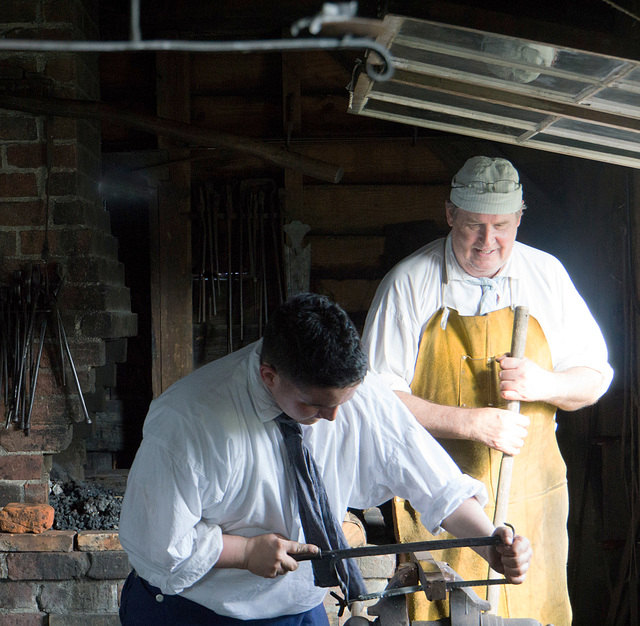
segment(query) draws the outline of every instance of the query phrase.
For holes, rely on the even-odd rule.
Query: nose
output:
[[[494,243],[495,239],[495,232],[494,228],[490,225],[484,225],[480,231],[479,237],[483,245],[490,245]]]
[[[319,415],[321,418],[331,422],[335,421],[337,413],[338,407],[333,407],[331,408],[324,408],[319,411]]]

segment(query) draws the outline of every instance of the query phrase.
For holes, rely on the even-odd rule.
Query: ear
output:
[[[446,219],[449,227],[453,227],[454,218],[453,217],[451,209],[448,202],[445,205],[445,209]]]
[[[522,210],[520,210],[518,215],[517,218],[516,227],[517,229],[520,225],[522,216]]]
[[[259,368],[261,377],[266,386],[271,390],[274,386],[277,375],[277,372],[272,366],[262,363]]]

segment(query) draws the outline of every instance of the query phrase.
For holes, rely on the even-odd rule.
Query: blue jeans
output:
[[[132,571],[125,583],[121,595],[120,619],[123,626],[302,626],[330,626],[323,604],[304,613],[273,618],[246,620],[241,620],[220,615],[197,603],[178,595],[164,595],[159,588],[152,586]],[[157,601],[156,596],[162,596],[162,601]]]

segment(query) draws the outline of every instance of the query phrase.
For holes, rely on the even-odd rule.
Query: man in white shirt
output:
[[[297,471],[290,465],[278,422],[284,413],[302,429],[302,437],[318,467],[335,518],[342,521],[348,507],[367,508],[398,494],[415,502],[425,524],[435,533],[442,528],[463,537],[499,534],[505,545],[477,549],[481,555],[515,584],[523,581],[531,556],[528,540],[503,527],[496,530],[481,508],[487,498],[482,484],[461,473],[441,447],[419,426],[397,397],[369,373],[356,329],[342,309],[319,295],[303,294],[288,301],[270,317],[263,340],[197,370],[174,385],[152,403],[144,427],[143,440],[130,471],[120,522],[120,539],[134,569],[122,592],[121,621],[126,625],[251,624],[269,626],[309,626],[329,624],[322,603],[327,590],[315,586],[311,563],[294,560],[293,555],[312,555],[319,549],[305,540],[294,480]]]
[[[533,541],[534,557],[526,586],[504,589],[500,614],[506,617],[527,617],[558,626],[569,626],[571,619],[566,580],[568,497],[566,487],[566,469],[555,438],[555,408],[571,411],[595,403],[608,387],[613,375],[602,333],[560,262],[548,254],[515,241],[524,206],[518,172],[508,160],[476,157],[468,160],[454,178],[445,216],[451,229],[449,236],[430,243],[400,262],[384,278],[374,298],[365,325],[363,340],[372,368],[403,401],[423,427],[440,440],[463,471],[486,483],[489,494],[488,514],[492,517],[502,453],[515,456],[508,520]],[[527,306],[530,313],[525,359],[509,358],[515,306]],[[415,537],[411,508],[407,503],[395,502],[398,538]],[[443,556],[464,578],[479,578],[486,569],[479,560],[459,563],[456,554]],[[437,619],[433,606],[414,609],[413,619]],[[506,401],[522,401],[520,414],[505,410]]]

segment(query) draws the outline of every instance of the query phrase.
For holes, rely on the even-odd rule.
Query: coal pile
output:
[[[49,496],[49,503],[55,510],[53,529],[60,530],[118,530],[122,500],[122,496],[107,488],[100,485],[73,480],[65,482],[52,479]]]

